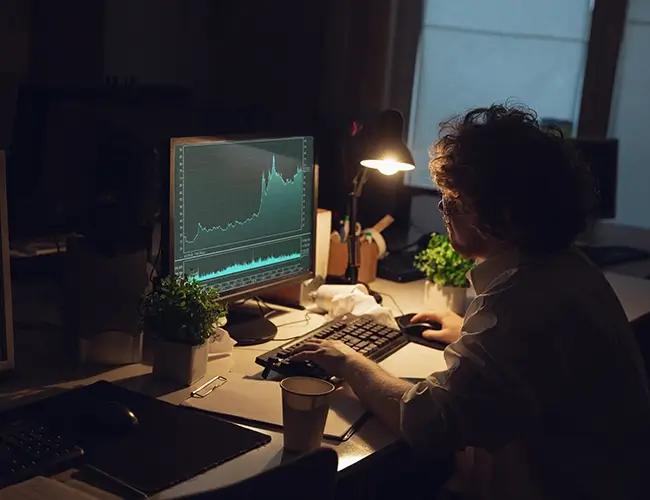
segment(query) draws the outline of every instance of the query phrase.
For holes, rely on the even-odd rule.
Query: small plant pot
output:
[[[433,282],[425,280],[424,299],[424,308],[430,310],[439,310],[448,309],[462,316],[465,312],[467,307],[467,294],[468,288],[464,287],[455,287],[447,286],[443,287]]]
[[[207,342],[201,345],[193,346],[181,343],[161,340],[155,340],[153,347],[153,373],[156,378],[189,386],[195,383],[206,375],[207,369],[209,347]]]

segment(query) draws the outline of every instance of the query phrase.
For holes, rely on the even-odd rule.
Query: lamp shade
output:
[[[415,166],[413,156],[403,140],[403,119],[401,114],[394,110],[387,110],[382,113],[376,123],[368,127],[364,127],[360,133],[363,137],[363,152],[360,164],[365,167],[375,169],[386,175],[392,175],[398,172],[413,170]]]

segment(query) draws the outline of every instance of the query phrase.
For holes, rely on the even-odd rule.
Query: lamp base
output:
[[[348,278],[344,276],[327,276],[325,280],[325,284],[339,285],[360,284],[364,285],[368,290],[370,295],[375,299],[378,304],[382,304],[384,298],[377,292],[372,291],[372,290],[368,284],[362,282],[358,282],[354,283]]]

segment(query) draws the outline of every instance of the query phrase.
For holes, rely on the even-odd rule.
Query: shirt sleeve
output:
[[[444,354],[448,369],[444,371],[435,373],[415,385],[404,394],[401,404],[401,429],[406,439],[414,449],[429,453],[433,451],[446,452],[457,451],[469,446],[492,450],[497,449],[511,441],[522,429],[528,426],[536,413],[535,393],[527,385],[525,373],[526,357],[522,351],[525,341],[512,335],[497,323],[497,314],[484,310],[480,310],[464,321],[462,336],[459,340],[447,347]]]

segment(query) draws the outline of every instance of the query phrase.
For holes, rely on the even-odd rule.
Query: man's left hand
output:
[[[345,378],[345,370],[350,361],[361,356],[361,355],[342,342],[314,339],[303,344],[295,349],[294,354],[288,359],[292,361],[311,361],[319,366],[330,375]]]

